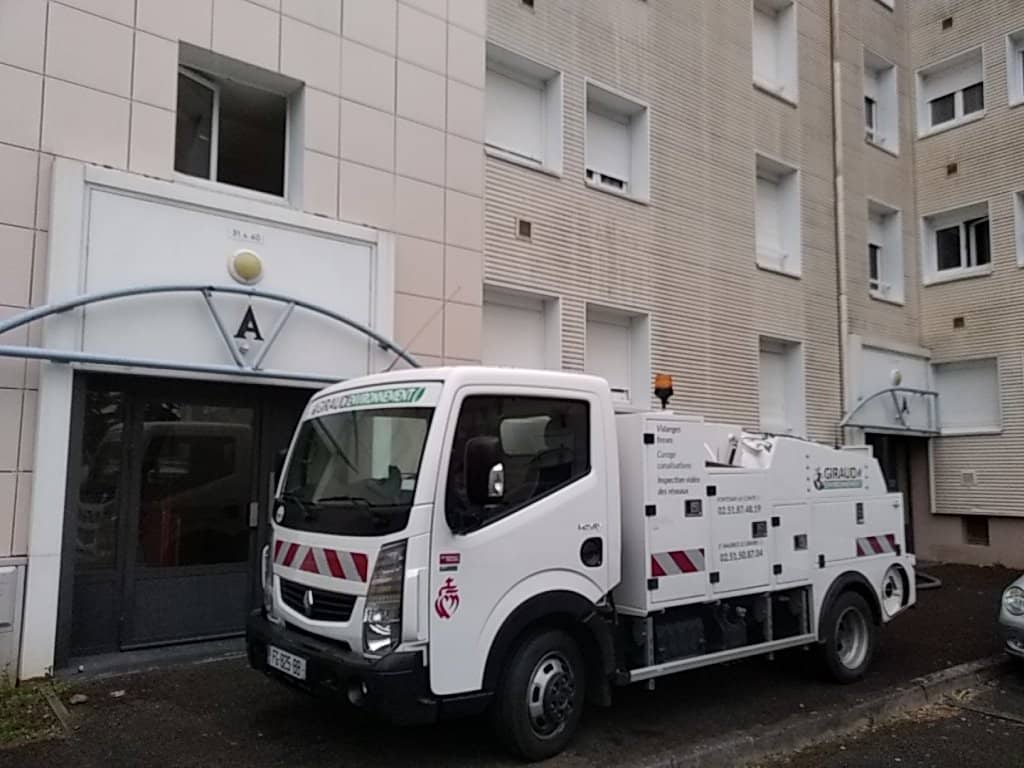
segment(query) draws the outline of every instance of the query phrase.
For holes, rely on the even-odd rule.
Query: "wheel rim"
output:
[[[886,576],[883,586],[883,607],[887,616],[893,616],[904,606],[904,583],[900,573],[891,570]]]
[[[840,616],[837,624],[836,639],[836,653],[841,664],[846,668],[852,670],[859,668],[863,663],[867,655],[869,643],[869,632],[866,619],[860,611],[853,607],[849,607]]]
[[[531,727],[538,736],[545,737],[553,736],[562,730],[575,708],[576,681],[569,663],[561,653],[551,652],[544,656],[534,668],[527,691],[527,701]]]

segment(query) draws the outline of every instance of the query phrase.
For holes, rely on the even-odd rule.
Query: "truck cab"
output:
[[[321,391],[308,403],[290,447],[275,499],[270,542],[262,554],[263,606],[247,620],[248,653],[252,667],[306,690],[337,695],[397,722],[411,723],[490,710],[500,738],[518,755],[530,759],[549,757],[565,747],[577,727],[585,701],[611,704],[612,688],[737,658],[816,645],[833,677],[843,683],[863,676],[873,656],[878,628],[914,603],[913,556],[904,552],[901,497],[888,493],[870,449],[843,450],[791,438],[758,435],[665,411],[617,414],[607,382],[587,375],[516,369],[462,367],[394,372],[349,381]]]

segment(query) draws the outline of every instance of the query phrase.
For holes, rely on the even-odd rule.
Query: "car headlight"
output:
[[[396,648],[401,639],[402,617],[402,600],[404,585],[406,542],[402,540],[382,547],[376,561],[368,589],[364,614],[363,639],[364,651],[376,655],[383,655]]]
[[[1003,593],[1003,606],[1009,614],[1016,616],[1024,616],[1024,589],[1016,586],[1011,586]]]

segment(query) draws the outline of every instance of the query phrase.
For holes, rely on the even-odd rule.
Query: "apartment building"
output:
[[[1014,436],[1022,398],[1021,349],[1014,349],[1012,293],[1024,247],[1024,200],[1014,187],[1012,104],[1024,98],[1024,14],[1005,3],[794,0],[0,0],[0,92],[14,108],[0,114],[0,323],[20,323],[0,339],[0,662],[29,677],[134,649],[238,635],[247,606],[260,597],[248,567],[263,543],[277,455],[311,391],[328,381],[402,364],[405,352],[425,364],[486,363],[589,371],[606,377],[623,407],[648,407],[654,371],[674,375],[672,408],[775,433],[871,444],[908,502],[908,527],[919,555],[970,562],[1020,562],[1024,509],[1015,499]]]

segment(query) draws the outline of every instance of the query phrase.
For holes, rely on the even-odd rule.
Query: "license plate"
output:
[[[306,660],[300,657],[280,649],[273,646],[268,646],[267,654],[268,656],[268,665],[273,668],[297,679],[302,680],[306,680]]]

